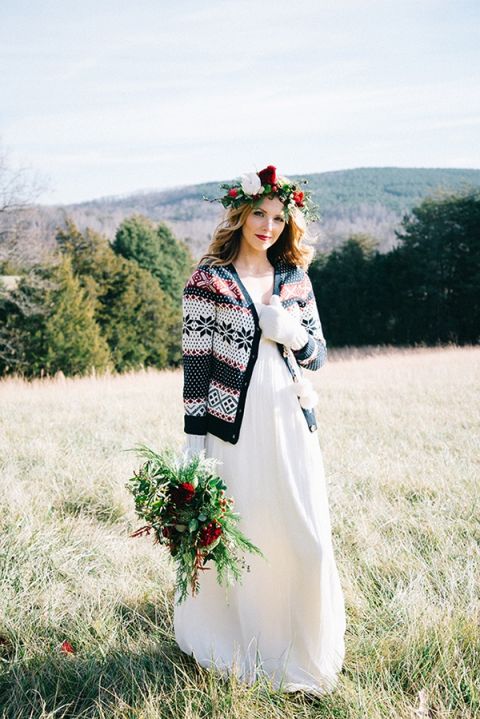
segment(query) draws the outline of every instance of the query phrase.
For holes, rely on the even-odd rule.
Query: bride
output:
[[[326,362],[327,350],[312,286],[307,271],[314,250],[305,243],[307,224],[313,213],[310,195],[269,166],[258,173],[249,173],[230,185],[221,185],[227,192],[219,199],[227,210],[207,250],[184,287],[182,344],[184,369],[185,453],[203,452],[219,461],[215,469],[224,481],[240,515],[239,528],[260,548],[266,557],[248,556],[248,570],[240,581],[226,590],[217,584],[214,570],[200,572],[200,592],[174,608],[175,637],[179,647],[204,667],[218,671],[223,677],[233,673],[248,685],[263,676],[279,691],[304,691],[318,696],[334,689],[344,660],[345,605],[333,551],[328,501],[315,407],[318,398],[303,369],[317,370]]]

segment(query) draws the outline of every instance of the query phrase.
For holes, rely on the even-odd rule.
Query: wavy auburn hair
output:
[[[230,207],[226,210],[224,218],[216,227],[206,252],[197,263],[218,266],[227,265],[235,260],[239,252],[242,233],[242,227],[248,216],[258,205],[246,204],[236,208]],[[313,258],[314,250],[311,244],[312,240],[308,232],[306,221],[300,210],[294,208],[289,212],[289,217],[281,234],[273,245],[267,249],[267,258],[274,265],[278,259],[300,267],[306,271]]]

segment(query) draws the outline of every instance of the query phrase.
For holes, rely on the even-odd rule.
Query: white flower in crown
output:
[[[262,184],[260,178],[257,173],[254,172],[250,173],[246,173],[241,176],[241,186],[243,191],[246,195],[250,195],[261,194],[263,190]]]

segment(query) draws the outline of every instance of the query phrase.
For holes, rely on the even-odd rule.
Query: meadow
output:
[[[130,449],[141,442],[155,448],[183,445],[182,374],[179,370],[29,381],[12,378],[0,381],[0,718],[5,719],[60,719],[70,717],[113,719],[293,719],[381,719],[472,718],[480,715],[480,568],[479,445],[480,348],[452,347],[362,352],[331,352],[327,364],[317,373],[308,373],[320,396],[318,437],[324,457],[336,556],[347,608],[346,658],[336,691],[322,698],[275,693],[264,680],[248,688],[232,678],[224,682],[180,651],[173,636],[173,570],[167,556],[146,537],[134,539],[128,535],[139,526],[125,482],[140,462]],[[61,651],[66,640],[74,652]]]

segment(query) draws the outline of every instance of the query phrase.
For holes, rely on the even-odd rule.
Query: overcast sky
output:
[[[51,189],[40,198],[45,203],[81,201],[95,197],[216,180],[229,180],[272,163],[285,175],[370,166],[395,166],[480,168],[480,0],[303,0],[299,3],[267,0],[137,0],[130,2],[103,0],[3,0],[0,10],[1,101],[0,140],[16,164],[27,164],[47,177]]]

